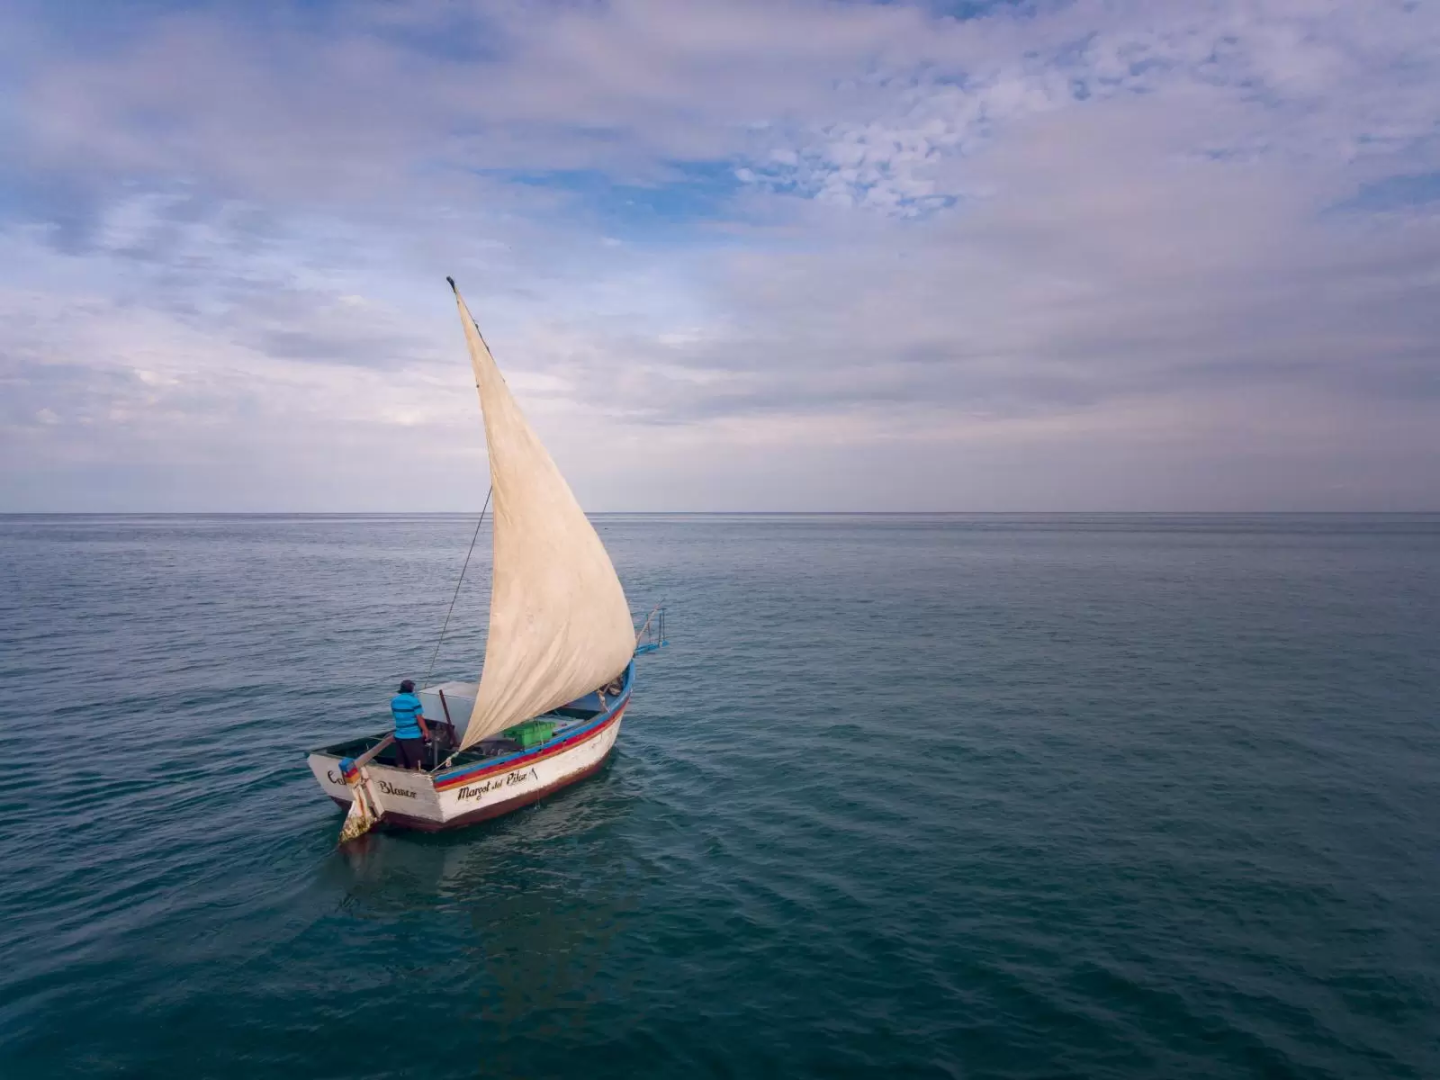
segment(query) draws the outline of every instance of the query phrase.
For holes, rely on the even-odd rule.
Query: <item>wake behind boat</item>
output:
[[[598,770],[614,745],[634,686],[634,656],[664,646],[663,611],[655,610],[637,634],[622,586],[607,552],[545,448],[522,415],[452,279],[481,405],[492,483],[493,568],[487,644],[479,683],[449,682],[417,692],[435,732],[424,769],[402,769],[393,735],[386,732],[313,750],[308,762],[323,791],[349,810],[340,839],[358,837],[376,824],[431,831],[474,823],[525,806]]]

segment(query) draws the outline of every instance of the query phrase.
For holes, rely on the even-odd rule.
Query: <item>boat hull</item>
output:
[[[630,696],[628,677],[625,690],[607,711],[561,737],[532,749],[431,774],[370,763],[362,771],[373,803],[381,812],[379,827],[430,832],[468,826],[521,809],[598,772],[613,749]],[[309,766],[319,785],[336,803],[348,808],[356,791],[342,779],[339,756],[320,749],[309,754]]]

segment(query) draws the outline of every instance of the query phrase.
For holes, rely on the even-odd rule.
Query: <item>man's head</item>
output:
[[[400,693],[413,693],[415,686],[414,680],[406,679],[400,685]]]

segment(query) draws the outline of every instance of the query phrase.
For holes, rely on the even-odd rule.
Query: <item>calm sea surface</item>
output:
[[[446,836],[379,835],[344,853],[334,847],[341,816],[308,775],[306,748],[384,727],[395,682],[424,675],[475,521],[459,517],[214,517],[0,517],[0,727],[9,758],[0,804],[0,1077],[759,1077],[887,1075],[984,1078],[1440,1077],[1440,516],[603,517],[597,520],[636,610],[667,601],[671,649],[643,659],[615,759],[598,777],[510,818]],[[482,652],[489,555],[482,539],[436,674],[474,677]]]

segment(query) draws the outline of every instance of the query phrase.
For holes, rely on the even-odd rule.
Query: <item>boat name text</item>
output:
[[[491,791],[517,784],[531,778],[539,779],[536,768],[532,767],[528,770],[519,770],[510,772],[503,777],[496,777],[478,785],[461,787],[457,793],[457,799],[477,798]]]

